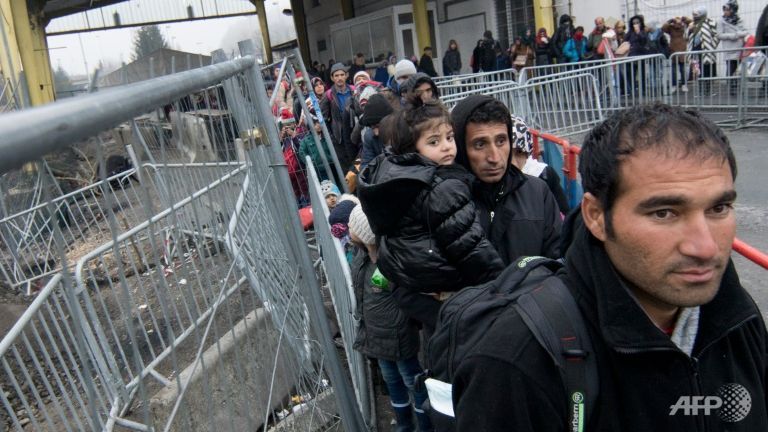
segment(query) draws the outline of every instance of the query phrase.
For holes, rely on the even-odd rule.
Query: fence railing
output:
[[[83,157],[104,168],[108,149],[120,148],[116,136],[125,132],[123,154],[135,167],[109,177],[101,167],[98,182],[67,194],[43,196],[43,204],[0,220],[4,244],[0,253],[13,271],[5,271],[11,285],[34,281],[43,289],[0,344],[0,415],[13,430],[136,430],[266,430],[273,426],[305,431],[342,422],[346,430],[364,430],[362,389],[352,386],[334,345],[320,295],[320,287],[296,213],[297,203],[261,75],[254,62],[252,45],[243,42],[239,59],[227,60],[217,52],[214,65],[70,99],[34,109],[0,116],[2,162],[0,173],[87,140],[95,150]],[[46,266],[25,266],[14,254],[22,243],[24,253]],[[194,95],[202,95],[201,105],[190,107],[187,102]],[[7,233],[20,242],[9,245]]]

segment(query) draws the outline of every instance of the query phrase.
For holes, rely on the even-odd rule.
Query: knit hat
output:
[[[338,197],[341,194],[337,186],[328,180],[323,180],[320,185],[320,188],[324,198],[326,198],[330,195],[334,195]]]
[[[291,124],[294,124],[296,121],[294,116],[288,108],[282,108],[280,112],[280,117],[278,123],[281,129],[284,126]]]
[[[351,211],[358,205],[351,201],[342,201],[337,204],[330,213],[328,219],[329,224],[332,225],[339,223],[348,224]]]
[[[392,113],[393,109],[391,105],[383,95],[375,94],[370,97],[367,104],[365,105],[363,115],[360,121],[361,126],[373,126],[379,124],[383,118]]]
[[[354,234],[356,236],[366,245],[375,244],[375,236],[371,229],[367,218],[363,211],[361,206],[356,206],[352,211],[349,218],[349,230],[350,234]]]
[[[512,148],[519,150],[527,154],[531,154],[533,151],[533,141],[531,133],[527,125],[523,119],[514,115],[511,115],[513,124],[512,129],[512,135],[510,138],[512,144]]]
[[[346,72],[347,69],[346,68],[343,63],[335,63],[331,68],[330,74],[332,77],[334,73],[338,71],[342,71]]]
[[[413,75],[417,73],[416,67],[415,67],[414,63],[407,59],[403,59],[398,62],[395,66],[395,72],[394,76],[396,80],[399,80],[405,76]]]
[[[339,200],[339,202],[348,201],[354,202],[356,205],[360,205],[360,201],[357,196],[353,195],[349,193],[346,193],[342,194]]]
[[[692,14],[694,19],[705,18],[707,17],[708,13],[707,8],[704,6],[699,6],[695,8],[694,7]]]
[[[357,82],[358,77],[364,77],[366,81],[370,81],[371,79],[370,75],[366,71],[362,70],[354,74],[352,82],[353,84]]]

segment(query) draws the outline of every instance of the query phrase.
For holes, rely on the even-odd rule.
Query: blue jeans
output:
[[[414,390],[415,384],[415,377],[423,371],[416,356],[408,359],[395,362],[386,360],[378,359],[378,363],[388,390],[393,407],[401,407],[410,406],[410,399],[409,392],[413,394],[414,404],[418,414],[421,409],[422,405],[428,398],[426,391],[418,391]]]

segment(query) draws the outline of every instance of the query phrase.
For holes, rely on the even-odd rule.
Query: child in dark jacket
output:
[[[404,110],[389,115],[382,125],[382,137],[385,143],[391,145],[393,155],[376,157],[358,178],[358,192],[362,207],[376,236],[379,249],[378,268],[385,277],[400,287],[421,292],[438,294],[457,291],[464,287],[479,284],[495,278],[504,267],[496,251],[484,235],[471,198],[472,175],[462,167],[454,163],[457,149],[453,137],[451,118],[442,103],[431,101],[426,103],[413,96]]]
[[[396,418],[398,431],[414,431],[413,412],[415,411],[420,432],[429,432],[433,430],[429,417],[421,408],[428,395],[425,389],[415,385],[416,377],[422,370],[417,357],[419,350],[419,338],[418,329],[397,305],[389,289],[374,285],[372,277],[376,269],[378,256],[375,238],[361,206],[355,206],[349,217],[348,232],[356,251],[351,267],[351,272],[357,306],[356,313],[361,323],[353,347],[368,357],[376,359],[387,387],[391,404]]]

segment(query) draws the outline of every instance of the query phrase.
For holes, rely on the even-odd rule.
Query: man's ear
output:
[[[586,226],[597,239],[604,241],[607,239],[605,219],[606,215],[601,203],[595,196],[588,192],[583,195],[581,203],[581,210],[583,219]]]

